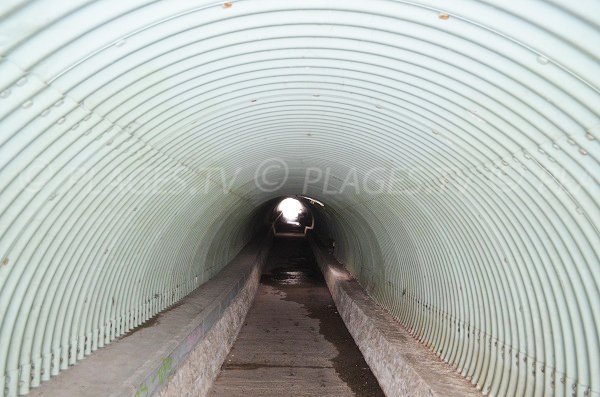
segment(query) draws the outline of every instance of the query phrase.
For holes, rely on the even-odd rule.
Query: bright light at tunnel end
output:
[[[286,198],[278,205],[277,210],[281,212],[283,218],[287,221],[291,223],[297,220],[299,216],[303,209],[303,205],[301,204],[299,200],[292,198]]]

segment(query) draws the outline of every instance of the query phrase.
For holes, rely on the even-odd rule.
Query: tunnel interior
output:
[[[23,395],[163,311],[214,277],[255,235],[271,228],[274,204],[282,197],[304,197],[319,236],[330,243],[335,254],[365,290],[415,338],[487,395],[600,396],[600,214],[599,205],[600,147],[600,3],[593,0],[478,1],[395,0],[187,1],[11,1],[0,2],[0,396]]]

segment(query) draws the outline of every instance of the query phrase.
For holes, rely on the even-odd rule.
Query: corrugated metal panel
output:
[[[179,299],[216,272],[250,236],[248,223],[258,203],[280,194],[307,194],[325,202],[339,254],[367,289],[424,343],[490,395],[600,395],[600,247],[598,198],[600,111],[600,1],[505,1],[253,0],[222,3],[183,0],[11,1],[0,3],[0,321],[0,396],[24,393]],[[351,188],[333,195],[323,191],[323,179],[304,186],[308,167],[330,168],[330,188],[340,187],[352,169],[361,180],[376,173],[396,172],[394,190],[375,193]],[[255,169],[271,158],[281,158],[287,167],[270,175],[286,182],[277,192],[261,191],[252,180]],[[206,168],[226,171],[212,177],[207,189]]]

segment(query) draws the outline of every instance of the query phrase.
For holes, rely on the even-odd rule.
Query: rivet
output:
[[[587,139],[592,141],[595,140],[595,136],[590,133],[587,133],[586,136]]]
[[[553,148],[557,150],[560,150],[560,148],[558,144],[554,143],[553,144]]]
[[[508,162],[507,163],[504,159],[502,162],[502,163],[504,166],[508,166],[509,165]]]
[[[6,98],[10,95],[11,91],[10,89],[5,89],[7,90],[2,91],[2,93],[0,93],[0,97],[5,98]]]
[[[21,107],[24,108],[28,108],[32,106],[33,102],[30,100],[28,100],[22,104]]]
[[[49,197],[49,201],[51,201],[55,199],[57,195],[56,193],[52,193]]]
[[[27,77],[23,77],[17,81],[16,84],[18,86],[24,86],[27,82],[28,81]]]
[[[61,106],[64,102],[64,100],[62,99],[58,100],[54,105],[56,107],[57,107]]]
[[[80,125],[79,123],[75,123],[77,124],[73,125],[71,129],[74,130],[76,130]]]
[[[65,117],[60,117],[62,118],[58,119],[56,123],[59,124],[59,125],[64,123],[65,121]]]
[[[582,214],[584,213],[584,211],[581,207],[577,207],[576,210],[577,213]]]
[[[43,117],[47,116],[50,112],[50,109],[44,109],[46,110],[42,111],[41,116]]]
[[[545,65],[549,63],[549,59],[541,55],[538,55],[537,60],[539,64]]]
[[[569,144],[574,145],[577,143],[571,138],[568,138],[567,140]]]
[[[527,159],[531,159],[531,155],[529,153],[525,152],[524,155],[525,158]]]
[[[87,114],[83,119],[85,121],[89,120],[91,118],[91,114]]]
[[[539,152],[543,154],[545,154],[545,151],[541,148],[543,147],[538,147],[537,151],[538,149],[538,153]]]
[[[117,47],[121,47],[126,44],[126,40],[124,39],[120,40],[116,42],[115,42],[114,46]]]
[[[588,153],[586,149],[582,148],[580,148],[579,151],[582,155],[587,155]]]
[[[318,94],[313,94],[313,97],[320,97],[320,95]]]

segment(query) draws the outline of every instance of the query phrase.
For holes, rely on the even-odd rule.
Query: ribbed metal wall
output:
[[[600,246],[599,223],[600,2],[596,0],[425,0],[403,1],[355,0],[250,0],[225,3],[186,0],[4,1],[0,3],[0,382],[0,396],[23,394],[179,299],[214,274],[249,238],[256,206],[275,195],[304,193],[326,202],[324,211],[340,257],[368,290],[419,339],[485,392],[497,396],[600,396]],[[331,170],[329,188],[335,190],[354,169],[358,178],[399,169],[405,175],[394,179],[394,190],[376,193],[349,189],[337,194],[324,193],[322,180],[304,187],[307,166]],[[257,189],[253,171],[269,158],[281,158],[289,167],[285,184],[276,193]],[[206,187],[206,167],[226,171],[225,179],[216,174]],[[286,170],[274,168],[270,177],[284,179]]]

